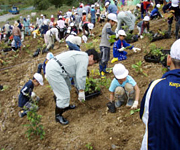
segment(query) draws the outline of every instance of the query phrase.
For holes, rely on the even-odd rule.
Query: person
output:
[[[68,120],[67,120],[62,116],[63,112],[64,112],[69,109],[73,109],[77,106],[73,105],[69,105],[70,101],[70,95],[71,85],[70,78],[73,78],[77,88],[79,92],[78,95],[78,100],[81,102],[85,100],[85,92],[84,92],[86,80],[87,70],[87,66],[91,66],[99,61],[99,56],[96,50],[92,49],[90,49],[85,52],[79,51],[70,51],[64,52],[58,55],[54,58],[49,61],[46,66],[46,76],[49,83],[56,97],[56,101],[55,116],[56,121],[60,123],[65,125],[68,124]]]
[[[96,14],[95,5],[91,5],[91,11],[90,9],[91,19],[91,23],[95,24],[94,25],[95,28],[96,18]]]
[[[162,17],[162,16],[160,12],[159,13],[160,4],[157,4],[151,12],[150,14],[150,18],[151,20],[157,17],[163,18]]]
[[[12,32],[13,38],[15,42],[15,49],[22,47],[21,46],[21,32],[18,26],[19,25],[18,22],[15,22],[14,27]]]
[[[81,17],[79,16],[77,12],[75,12],[75,23],[74,23],[77,28],[79,34],[79,25],[81,21]]]
[[[141,19],[145,18],[144,17],[144,13],[146,17],[148,14],[149,6],[150,8],[151,4],[150,1],[146,0],[144,0],[141,4]]]
[[[21,32],[21,42],[25,41],[24,40],[24,28],[23,24],[21,24],[20,20],[17,20],[17,21],[19,25],[18,26]]]
[[[55,22],[54,25],[56,27],[52,28],[46,32],[47,46],[45,50],[44,49],[43,53],[47,53],[51,47],[53,50],[54,46],[54,38],[56,38],[56,39],[60,44],[61,40],[59,38],[59,32],[57,28],[56,29],[57,24]]]
[[[108,14],[108,21],[104,26],[102,30],[101,40],[100,45],[101,56],[101,60],[99,64],[99,69],[101,77],[101,78],[105,78],[105,73],[109,73],[106,71],[106,67],[108,62],[110,58],[110,45],[111,43],[109,41],[109,36],[111,35],[115,35],[117,34],[110,29],[117,23],[117,19],[116,15],[111,13],[112,14]]]
[[[82,19],[82,24],[87,21],[86,11],[84,9],[82,12],[82,18],[81,21]]]
[[[37,73],[41,74],[41,70],[43,69],[43,73],[46,77],[46,73],[45,69],[46,65],[50,59],[54,58],[54,57],[53,53],[49,52],[48,52],[46,56],[46,58],[43,63],[42,65],[42,63],[38,64],[38,68]]]
[[[116,5],[111,3],[111,4],[108,2],[105,3],[105,9],[106,7],[107,11],[109,14],[112,13],[117,15],[117,12],[118,10]]]
[[[113,57],[114,57],[111,61],[111,63],[113,63],[119,60],[119,61],[126,60],[127,58],[127,52],[123,50],[128,49],[133,50],[135,52],[142,50],[138,48],[136,48],[133,46],[132,46],[124,40],[126,36],[126,34],[124,30],[119,30],[118,32],[119,40],[114,43],[113,50]]]
[[[137,28],[139,31],[138,35],[139,35],[142,40],[143,36],[142,34],[144,33],[148,33],[149,31],[150,25],[149,20],[150,22],[150,17],[149,16],[145,16],[144,19],[137,24]]]
[[[8,21],[7,21],[5,25],[4,25],[2,29],[4,31],[4,35],[5,33],[7,40],[9,38],[11,34],[12,28]]]
[[[136,6],[136,7],[133,12],[133,13],[137,19],[138,19],[142,18],[140,17],[141,15],[140,14],[140,10],[141,4],[138,3]]]
[[[140,118],[141,118],[146,127],[145,133],[142,141],[141,150],[153,149],[174,150],[178,150],[180,146],[180,117],[179,119],[180,113],[179,109],[180,107],[179,99],[180,87],[180,39],[175,41],[171,47],[170,51],[170,55],[167,56],[167,66],[170,66],[170,71],[166,72],[162,77],[162,78],[152,81],[149,86],[145,93],[141,102],[140,114]]]
[[[136,18],[134,14],[133,14],[129,11],[122,11],[118,13],[117,18],[118,21],[116,30],[115,31],[117,34],[118,32],[121,28],[123,21],[125,25],[129,27],[126,29],[128,29],[130,33],[134,33],[133,32],[135,26]]]
[[[82,26],[83,32],[83,34],[87,36],[88,37],[90,35],[92,35],[93,37],[92,30],[94,28],[94,24],[93,24],[89,22],[84,22]]]
[[[70,35],[66,38],[66,42],[68,46],[69,50],[75,50],[80,51],[80,46],[82,42],[83,44],[83,37],[82,39],[79,35],[78,37],[76,33],[72,31]]]
[[[31,34],[30,29],[30,22],[25,19],[27,18],[24,18],[23,23],[25,30],[25,35],[28,35],[26,34],[30,35]]]
[[[74,23],[75,22],[71,22],[70,24],[71,32],[73,31],[74,32],[77,34],[78,34],[78,30]]]
[[[100,13],[101,15],[100,5],[98,3],[96,6],[96,12],[97,22],[100,22]]]
[[[66,25],[65,27],[65,22],[62,18],[62,16],[59,16],[59,20],[57,22],[58,27],[59,25],[60,31],[60,40],[64,38],[64,32]]]
[[[109,88],[110,94],[110,101],[107,105],[107,107],[108,105],[110,112],[113,105],[116,106],[113,108],[121,107],[122,105],[126,105],[127,107],[131,107],[131,109],[137,109],[140,94],[140,90],[137,84],[133,78],[129,75],[128,76],[129,72],[122,63],[118,63],[120,64],[115,64],[113,68],[113,73],[115,77],[114,78],[111,83]],[[115,109],[114,111],[111,112],[115,112]]]
[[[32,97],[34,97],[35,94],[33,92],[34,87],[36,87],[40,85],[43,85],[43,78],[41,74],[37,73],[34,73],[32,81],[31,79],[26,83],[25,84],[21,90],[20,91],[19,97],[18,100],[18,106],[22,109],[19,113],[19,117],[22,117],[28,114],[26,113],[32,109],[37,109],[35,110],[39,109],[33,104]],[[39,99],[40,98],[36,99],[39,100]]]
[[[40,31],[41,29],[41,34],[44,38],[45,44],[47,44],[46,32],[47,32],[49,28],[47,20],[44,20],[43,25],[42,24]]]

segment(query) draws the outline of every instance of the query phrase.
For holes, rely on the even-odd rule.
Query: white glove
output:
[[[37,96],[36,95],[33,91],[31,94],[31,98],[33,99]]]
[[[138,101],[134,101],[133,106],[132,105],[131,109],[137,109],[138,103]]]
[[[135,46],[132,50],[136,53],[137,51],[141,51],[141,49],[139,48],[135,48]]]
[[[140,39],[143,39],[143,37],[144,36],[140,35]]]
[[[125,50],[125,48],[123,47],[117,50],[120,52],[121,52]]]
[[[78,99],[80,102],[85,101],[85,92],[83,91],[79,91],[78,98]]]
[[[107,12],[105,12],[105,17],[107,14]]]

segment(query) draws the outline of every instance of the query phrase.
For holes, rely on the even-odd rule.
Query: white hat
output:
[[[48,52],[46,56],[46,59],[50,60],[50,59],[54,58],[54,55],[50,52]]]
[[[140,8],[141,6],[141,4],[137,4],[136,6]]]
[[[86,10],[83,10],[82,13],[86,13]]]
[[[40,15],[43,16],[43,14]]]
[[[106,1],[105,6],[107,6],[111,3],[107,2]]]
[[[118,15],[119,16],[121,16],[121,18],[124,18],[126,15],[124,11],[120,11]]]
[[[59,19],[62,19],[62,16],[60,14]]]
[[[96,7],[94,6],[96,5],[91,5],[92,8]]]
[[[87,38],[84,34],[82,37],[82,39],[84,42],[85,44],[87,42]]]
[[[159,7],[162,5],[158,4],[156,6],[157,8],[161,8]]]
[[[113,21],[117,22],[117,18],[116,14],[112,13],[111,13],[109,14],[108,15],[108,19],[112,20]]]
[[[143,20],[144,21],[149,21],[150,19],[150,17],[149,16],[145,16]]]
[[[120,64],[115,64],[115,66],[113,68],[113,72],[116,78],[118,79],[122,79],[126,77],[127,77],[127,76],[129,72],[125,67],[123,64],[119,63]]]
[[[99,4],[95,5],[98,7],[99,7]]]
[[[154,6],[154,4],[155,3],[151,2],[151,5]]]
[[[92,30],[94,28],[94,24],[90,23],[88,23],[88,28]]]
[[[70,27],[73,27],[74,25],[74,23],[72,21],[70,24]]]
[[[33,77],[38,81],[40,85],[41,85],[45,84],[43,82],[43,78],[41,74],[37,73],[35,73]]]
[[[71,31],[72,36],[73,35],[78,35],[73,31]]]
[[[171,1],[171,6],[174,7],[178,7],[179,5],[179,1],[177,0],[172,1],[174,0]]]
[[[177,59],[180,60],[180,39],[179,39],[175,41],[171,47],[170,54],[171,58]]]
[[[127,36],[124,30],[119,30],[118,33],[119,37],[121,34],[123,36]]]
[[[30,15],[27,15],[27,18],[30,18]]]
[[[51,15],[51,18],[54,18],[54,15]]]

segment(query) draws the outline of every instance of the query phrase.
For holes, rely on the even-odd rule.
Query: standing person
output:
[[[63,37],[64,39],[64,34],[65,22],[62,18],[62,16],[59,16],[59,20],[57,22],[57,26],[59,26],[60,30],[60,41]]]
[[[180,45],[180,39],[175,41],[171,47],[170,53],[167,57],[167,66],[170,66],[170,70],[163,75],[161,79],[154,80],[149,86],[145,93],[141,103],[140,113],[140,117],[145,124],[146,128],[144,136],[141,147],[141,150],[153,149],[158,150],[179,150],[180,146],[180,109],[180,104],[179,100],[180,96]]]
[[[15,47],[16,49],[21,47],[21,32],[18,26],[19,24],[16,22],[15,21],[14,27],[12,32],[13,38],[15,42]]]
[[[35,106],[32,100],[33,94],[34,85],[36,87],[40,85],[41,85],[45,84],[43,82],[43,78],[41,74],[37,73],[35,73],[32,80],[30,79],[23,87],[20,91],[18,102],[18,106],[23,109],[19,112],[19,117],[23,117],[28,114],[27,113],[27,112],[34,108],[37,110],[36,105]]]
[[[99,23],[100,19],[100,13],[101,15],[100,5],[98,4],[97,3],[96,8],[97,6],[96,11],[97,20]]]
[[[110,101],[107,105],[111,112],[115,112],[115,109],[111,111],[111,109],[113,106],[114,105],[116,107],[120,107],[125,104],[126,104],[127,107],[131,107],[133,109],[137,109],[139,97],[140,95],[140,90],[137,84],[133,78],[129,75],[128,76],[129,72],[122,63],[118,63],[120,64],[116,64],[113,68],[113,73],[115,77],[112,81],[110,87],[109,86],[110,96]],[[115,102],[114,100],[115,98]]]
[[[44,37],[45,44],[47,44],[46,32],[47,32],[49,28],[47,20],[44,20],[43,25],[41,27],[41,35],[45,36]]]
[[[56,102],[55,117],[56,121],[60,123],[65,125],[69,123],[68,122],[62,115],[66,110],[71,109],[73,109],[77,106],[73,105],[69,105],[70,101],[70,94],[71,86],[70,77],[75,79],[74,80],[76,85],[79,92],[78,96],[78,100],[81,102],[85,100],[85,92],[84,92],[86,80],[87,72],[87,66],[91,66],[99,61],[98,53],[93,49],[89,50],[85,51],[87,52],[73,51],[64,52],[58,55],[53,59],[52,59],[47,63],[46,68],[46,76],[49,83],[56,97]]]
[[[111,35],[115,35],[117,34],[110,29],[117,23],[117,19],[116,15],[111,13],[112,14],[108,14],[108,21],[104,26],[102,30],[101,40],[100,45],[101,56],[101,60],[99,66],[99,70],[102,78],[103,78],[105,77],[105,73],[107,73],[106,68],[108,62],[110,58],[110,45],[111,43],[109,41],[109,36]]]
[[[113,60],[112,58],[111,63],[113,63],[117,61],[119,61],[126,60],[127,58],[127,52],[123,50],[127,49],[134,50],[132,51],[136,52],[141,50],[138,48],[134,48],[136,47],[132,46],[124,40],[126,36],[126,34],[124,30],[119,30],[118,32],[119,40],[114,43],[113,50]]]
[[[91,23],[95,24],[94,25],[95,28],[96,18],[96,14],[95,5],[91,5],[91,11],[90,9],[91,19]]]
[[[31,34],[30,31],[30,22],[25,19],[27,18],[24,18],[23,23],[25,30],[25,35],[28,35],[26,34],[30,35]]]
[[[23,24],[21,24],[20,20],[17,20],[17,21],[19,25],[18,26],[21,32],[21,42],[25,41],[24,40],[24,28]]]
[[[6,22],[6,24],[2,27],[4,28],[2,28],[4,32],[7,39],[9,39],[12,28],[10,24],[8,23],[10,22]]]
[[[106,2],[105,5],[106,8],[108,13],[110,13],[108,14],[112,13],[117,15],[117,12],[118,10],[116,5],[111,3],[111,4],[108,2]]]

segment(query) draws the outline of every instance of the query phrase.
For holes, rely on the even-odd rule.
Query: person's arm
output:
[[[110,102],[113,102],[114,100],[114,92],[110,92],[110,99],[109,97]]]
[[[140,90],[138,86],[137,87],[137,83],[134,87],[135,91],[135,99],[133,104],[131,108],[132,109],[137,109],[139,98],[140,94]]]
[[[107,34],[111,35],[115,35],[117,34],[110,29],[112,28],[107,28],[106,30]]]

